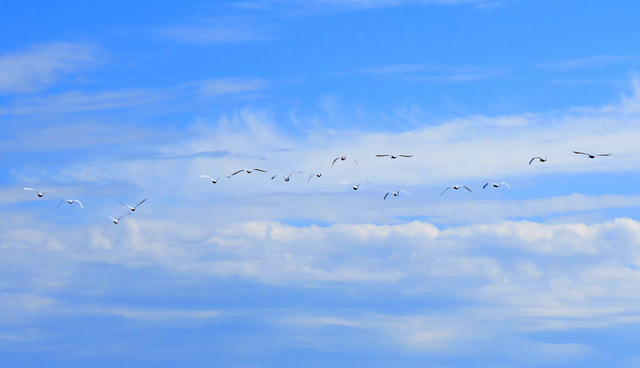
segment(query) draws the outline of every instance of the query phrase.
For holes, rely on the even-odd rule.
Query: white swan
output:
[[[118,218],[117,219],[110,216],[109,216],[113,222],[114,224],[118,224],[119,222],[122,218],[131,214],[131,212],[130,212],[123,215]]]
[[[387,192],[383,198],[383,200],[387,200],[386,199],[389,194],[391,194],[395,197],[398,197],[401,191],[407,194],[407,195],[411,195],[405,190],[398,190],[400,191],[392,192]]]
[[[44,193],[44,191],[42,192],[40,192],[33,188],[23,188],[23,190],[27,190],[32,191],[36,193],[38,197],[43,197]]]
[[[463,188],[467,189],[470,192],[472,192],[469,188],[463,185],[453,185],[448,187],[440,194],[443,195],[448,189],[452,189],[457,190]]]
[[[64,202],[66,201],[67,203],[71,204],[75,202],[79,204],[82,209],[84,209],[84,207],[82,203],[79,200],[75,199],[64,199],[59,202],[58,206]]]
[[[146,198],[144,199],[134,206],[131,206],[123,202],[119,202],[122,204],[129,208],[129,209],[131,212],[135,211],[138,206],[143,203],[148,199]]]

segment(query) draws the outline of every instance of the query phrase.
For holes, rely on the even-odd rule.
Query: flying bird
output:
[[[597,156],[610,156],[611,154],[612,153],[594,154],[586,153],[584,152],[574,151],[572,152],[576,154],[580,154],[587,155],[590,159],[594,159]]]
[[[285,182],[291,181],[290,180],[290,178],[293,173],[302,173],[302,171],[295,171],[286,176],[281,174],[276,174],[271,177],[271,180],[279,176],[282,176]]]
[[[413,157],[413,155],[406,155],[402,154],[398,155],[384,154],[377,154],[374,156],[381,157],[389,157],[392,159],[396,159],[399,157],[404,157],[408,158],[409,157]]]
[[[411,195],[405,190],[398,190],[400,191],[392,192],[387,192],[383,198],[383,200],[387,200],[386,199],[389,194],[391,194],[395,197],[398,197],[401,191],[407,194],[407,195]]]
[[[266,170],[258,169],[260,168],[257,168],[253,169],[243,169],[237,170],[237,171],[233,173],[226,177],[228,177],[229,178],[239,173],[244,171],[245,172],[250,173],[254,171],[264,172],[268,172]]]
[[[208,175],[202,175],[199,177],[203,178],[207,178],[214,184],[216,184],[219,180],[219,178],[215,178],[215,179]]]
[[[315,177],[319,178],[324,174],[322,171],[321,173],[311,174],[308,179],[307,182],[309,182],[311,178],[315,176]]]
[[[495,183],[496,182],[490,183],[492,182],[486,182],[488,183],[484,184],[483,189],[490,185],[494,188],[497,188],[501,186],[502,185],[504,185],[510,189],[512,188],[505,182]]]
[[[352,189],[354,190],[358,190],[360,185],[361,184],[357,184],[355,185],[349,182],[345,181],[341,182],[343,184],[347,184],[351,185]]]
[[[119,202],[122,204],[129,208],[129,209],[131,212],[135,211],[138,206],[143,203],[148,199],[146,198],[144,199],[134,206],[133,207],[123,202]]]
[[[443,195],[448,189],[452,189],[457,190],[463,188],[467,189],[470,192],[472,192],[469,188],[463,185],[453,185],[448,187],[440,194]]]
[[[131,214],[131,212],[129,212],[124,215],[123,215],[118,218],[117,219],[110,216],[109,216],[113,222],[114,224],[118,224],[119,222],[122,218]]]
[[[537,159],[541,162],[546,162],[547,160],[546,156],[545,158],[544,158],[538,156],[531,158],[531,160],[529,162],[530,165],[535,159]]]
[[[341,160],[339,161],[344,161],[350,158],[357,164],[359,163],[353,158],[349,156],[341,156],[336,158],[335,158],[332,163],[331,167],[333,167],[336,161]]]
[[[59,205],[66,201],[67,203],[71,204],[75,202],[78,203],[81,208],[84,209],[83,205],[82,204],[79,200],[75,199],[64,199],[59,202],[58,207]]]
[[[27,190],[32,191],[36,193],[38,197],[43,197],[44,193],[44,191],[42,192],[37,191],[36,189],[30,188],[23,188],[23,190]]]

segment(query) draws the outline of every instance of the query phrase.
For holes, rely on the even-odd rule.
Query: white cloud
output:
[[[267,24],[257,24],[255,20],[249,18],[233,17],[226,18],[221,17],[212,19],[193,22],[192,24],[177,25],[167,27],[157,32],[160,36],[176,42],[198,45],[209,45],[221,43],[235,43],[271,40],[274,36],[275,26]]]
[[[96,63],[98,52],[94,46],[84,44],[57,42],[59,43],[41,44],[33,46],[29,49],[0,55],[0,94],[28,93],[41,90],[52,84],[57,82],[67,75],[71,75]]]

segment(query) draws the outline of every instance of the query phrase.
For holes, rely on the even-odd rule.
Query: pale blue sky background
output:
[[[640,103],[638,3],[633,1],[429,0],[258,0],[205,2],[12,2],[0,12],[0,213],[0,355],[3,367],[555,367],[637,367],[640,363],[637,345],[640,317],[640,194]],[[133,204],[149,199],[117,225],[108,218],[128,213],[122,202]],[[613,154],[590,160],[571,151]],[[377,158],[375,154],[413,154],[412,158]],[[238,169],[268,169],[226,178]],[[411,194],[384,199],[384,194],[402,189]],[[512,186],[482,189],[483,184],[496,181]],[[474,192],[446,190],[451,185],[466,185]],[[288,183],[271,175],[295,172]],[[548,162],[527,164],[533,156],[548,157]],[[41,199],[23,186],[46,191]],[[61,202],[78,198],[85,208]],[[220,177],[216,185],[199,176]],[[344,154],[354,160],[331,162]],[[361,185],[357,192],[344,182]]]

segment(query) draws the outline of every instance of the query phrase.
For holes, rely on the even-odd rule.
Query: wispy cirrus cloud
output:
[[[27,93],[39,91],[69,75],[89,67],[98,62],[97,58],[100,53],[96,47],[86,44],[62,42],[39,44],[24,50],[11,52],[0,56],[0,94]]]
[[[69,91],[57,94],[19,98],[4,106],[0,106],[0,116],[14,115],[19,116],[45,114],[53,114],[94,111],[104,111],[148,106],[162,102],[171,101],[182,101],[189,98],[210,98],[225,95],[235,95],[262,90],[269,86],[268,81],[260,78],[219,78],[188,82],[172,86],[152,88],[126,88],[114,90],[86,92],[82,91]]]
[[[248,17],[221,17],[212,19],[198,20],[165,27],[157,31],[158,36],[166,39],[182,43],[204,46],[221,43],[235,43],[259,41],[266,41],[274,38],[278,27],[276,25],[264,23]]]
[[[598,55],[589,57],[562,60],[551,62],[538,63],[534,64],[535,67],[550,70],[563,71],[575,69],[597,68],[615,64],[619,64],[627,62],[631,62],[639,58],[636,56],[626,56],[604,55]]]

